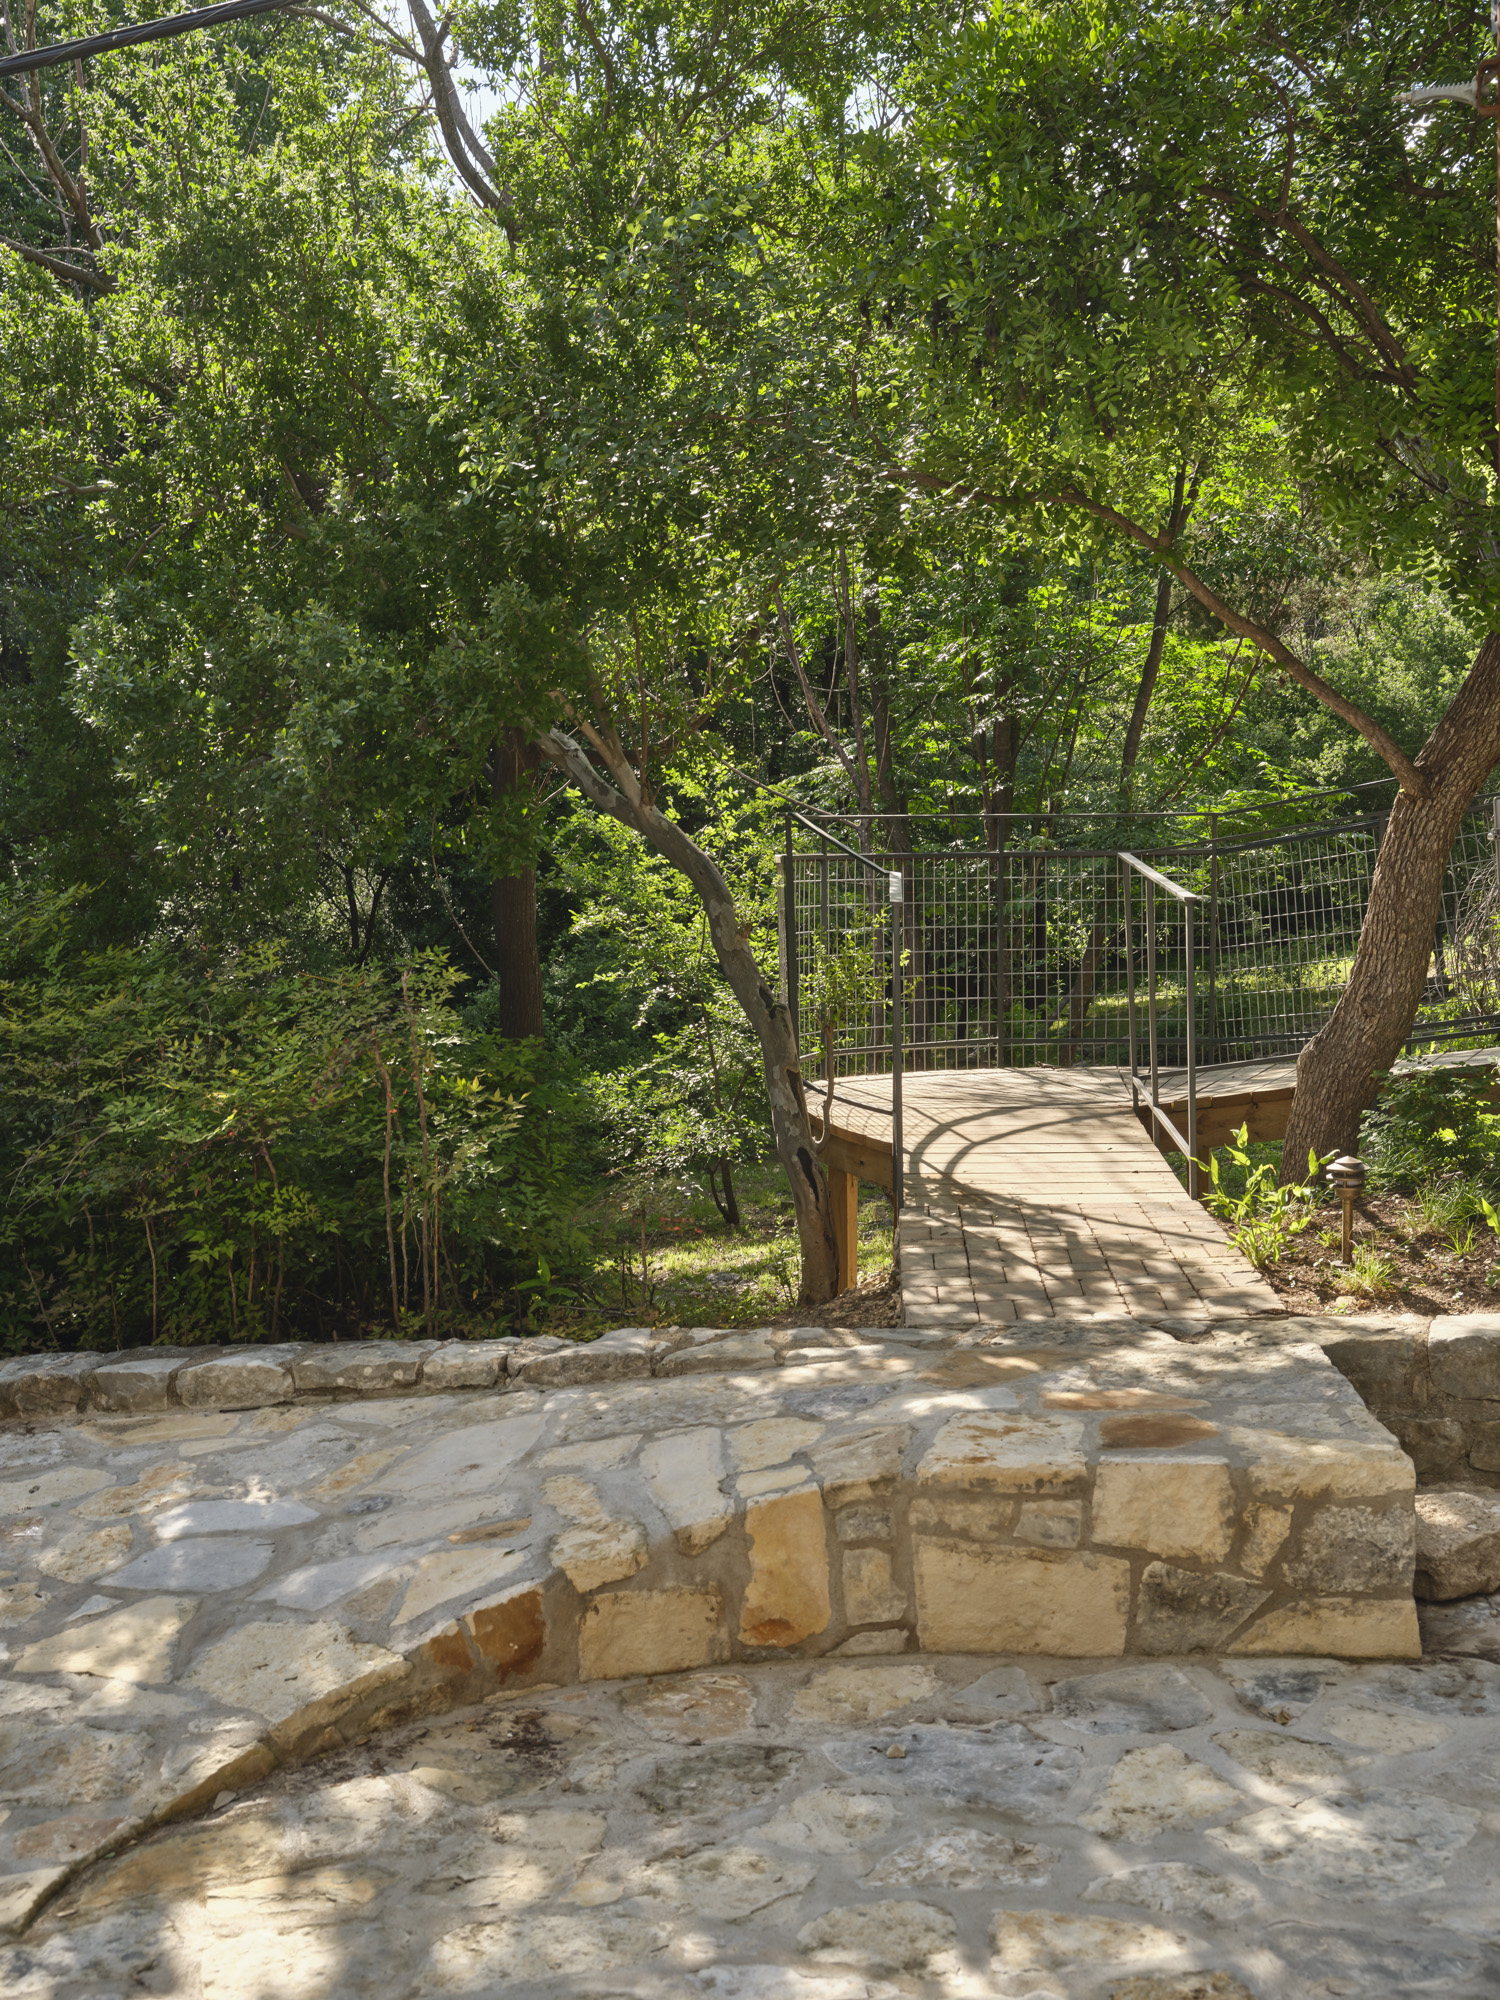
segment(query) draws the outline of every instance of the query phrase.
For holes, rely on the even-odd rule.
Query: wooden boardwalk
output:
[[[909,1072],[903,1082],[905,1203],[898,1230],[904,1315],[911,1324],[991,1323],[1097,1312],[1146,1318],[1168,1315],[1235,1315],[1279,1311],[1277,1297],[1205,1210],[1188,1195],[1136,1116],[1115,1069],[1040,1067]],[[890,1181],[891,1087],[889,1075],[838,1080],[825,1159],[831,1170],[837,1215],[858,1179]],[[810,1108],[821,1108],[821,1088],[809,1087]]]

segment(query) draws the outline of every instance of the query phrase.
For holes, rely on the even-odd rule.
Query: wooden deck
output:
[[[904,1208],[897,1230],[905,1316],[913,1323],[995,1321],[1097,1311],[1132,1314],[1253,1313],[1279,1310],[1274,1293],[1180,1184],[1162,1152],[1178,1150],[1163,1133],[1160,1151],[1143,1114],[1133,1114],[1124,1074],[1114,1068],[1035,1067],[907,1072],[903,1080]],[[824,1161],[829,1170],[843,1287],[857,1277],[856,1200],[859,1180],[891,1188],[891,1078],[886,1075],[838,1079]],[[1199,1068],[1198,1133],[1200,1157],[1245,1124],[1253,1140],[1284,1138],[1296,1084],[1296,1058],[1281,1058]],[[1485,1066],[1500,1063],[1500,1048],[1450,1051],[1404,1060],[1396,1068]],[[1161,1104],[1179,1125],[1186,1124],[1186,1071],[1173,1070],[1159,1075]],[[810,1082],[807,1095],[819,1131],[824,1086]]]
[[[1136,1316],[1275,1312],[1276,1296],[1180,1183],[1137,1119],[1116,1070],[1039,1067],[912,1072],[903,1081],[905,1204],[899,1225],[900,1270],[906,1317],[912,1323],[994,1322],[1095,1312]],[[838,1080],[825,1159],[830,1171],[842,1251],[853,1236],[847,1209],[858,1178],[891,1185],[891,1084],[888,1075]],[[809,1088],[810,1105],[821,1106],[821,1088]],[[852,1281],[853,1258],[841,1274]]]
[[[1200,1066],[1198,1073],[1198,1137],[1200,1158],[1209,1149],[1225,1144],[1242,1123],[1252,1140],[1277,1140],[1285,1138],[1296,1084],[1296,1056],[1287,1056],[1235,1064]],[[1394,1067],[1399,1071],[1436,1067],[1485,1067],[1500,1063],[1500,1047],[1472,1050],[1439,1050],[1427,1055],[1400,1060]],[[1184,1131],[1187,1111],[1186,1070],[1161,1071],[1159,1086],[1161,1105]],[[1163,1150],[1179,1150],[1167,1139]]]

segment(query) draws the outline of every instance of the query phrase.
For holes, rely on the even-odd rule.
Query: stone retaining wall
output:
[[[1365,1316],[1345,1322],[1322,1318],[1290,1319],[1282,1323],[1286,1339],[1313,1339],[1354,1386],[1374,1415],[1402,1443],[1422,1484],[1453,1482],[1500,1488],[1500,1313],[1440,1316],[1430,1320],[1413,1315]]]

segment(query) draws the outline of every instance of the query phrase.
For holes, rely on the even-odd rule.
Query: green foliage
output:
[[[69,953],[62,901],[6,904],[0,954],[0,1338],[12,1349],[286,1337],[466,1330],[514,1316],[541,1261],[576,1262],[580,1247],[568,1224],[570,1102],[537,1049],[464,1032],[450,1006],[456,974],[433,955],[398,973],[354,968],[318,975],[286,971],[273,947],[206,964],[161,947]]]
[[[1480,1067],[1420,1067],[1391,1073],[1383,1079],[1378,1100],[1363,1120],[1361,1143],[1373,1188],[1414,1189],[1420,1201],[1450,1199],[1432,1192],[1433,1181],[1466,1183],[1461,1197],[1470,1202],[1467,1214],[1479,1214],[1477,1191],[1500,1188],[1500,1107],[1490,1101],[1496,1086],[1496,1069],[1488,1064]]]
[[[1394,1296],[1400,1291],[1394,1260],[1381,1252],[1373,1241],[1358,1241],[1352,1247],[1351,1262],[1348,1268],[1338,1264],[1331,1269],[1330,1278],[1334,1290],[1347,1298],[1377,1300]]]
[[[1305,1184],[1279,1182],[1279,1159],[1253,1157],[1246,1124],[1241,1126],[1228,1146],[1213,1152],[1207,1164],[1211,1185],[1203,1200],[1208,1208],[1226,1222],[1230,1238],[1259,1270],[1276,1263],[1286,1243],[1310,1227],[1319,1195],[1318,1179],[1322,1162],[1310,1153]]]

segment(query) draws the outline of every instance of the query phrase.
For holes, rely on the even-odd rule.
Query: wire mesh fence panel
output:
[[[905,877],[900,915],[905,1059],[911,1069],[1048,1064],[1126,1065],[1129,1043],[1125,884],[1117,850],[1033,843],[870,857]],[[1201,1061],[1228,1062],[1295,1054],[1328,1018],[1350,976],[1386,817],[1374,812],[1333,824],[1256,833],[1239,815],[1232,835],[1176,845],[1142,841],[1131,848],[1138,857],[1199,897],[1194,987]],[[800,826],[787,846],[789,996],[796,1008],[801,1046],[820,1069],[826,1044],[840,1076],[885,1070],[890,1064],[892,912],[878,875]],[[1495,862],[1499,799],[1485,799],[1466,816],[1450,856],[1426,989],[1412,1033],[1412,1046],[1493,1039],[1500,1024],[1500,883]],[[1159,1061],[1170,1068],[1185,1062],[1187,996],[1183,906],[1159,895],[1149,937],[1139,880],[1129,890],[1137,978],[1153,954],[1157,972]]]

